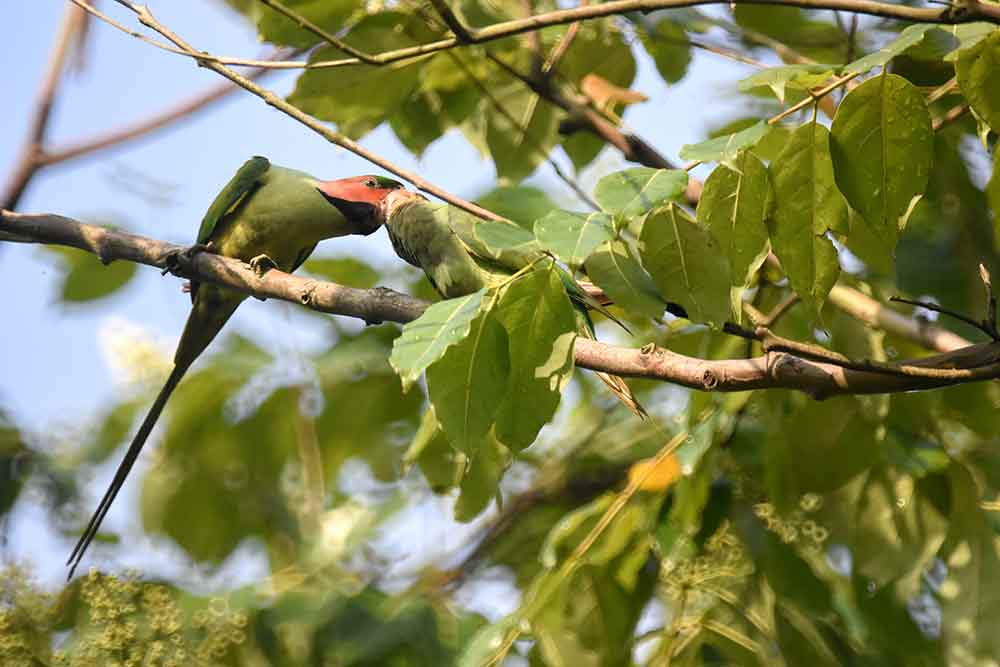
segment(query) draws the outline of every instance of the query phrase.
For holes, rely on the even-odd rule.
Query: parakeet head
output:
[[[357,234],[369,235],[375,232],[383,223],[385,219],[382,213],[382,203],[391,192],[405,191],[402,183],[385,177],[373,175],[364,175],[322,182],[317,186],[317,190],[344,215]]]

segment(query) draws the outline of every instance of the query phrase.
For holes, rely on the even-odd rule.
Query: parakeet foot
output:
[[[267,254],[261,254],[256,256],[249,261],[250,266],[258,276],[261,276],[269,270],[278,268],[278,266]]]
[[[174,273],[185,264],[191,262],[196,254],[200,252],[215,252],[211,242],[206,244],[196,243],[182,250],[177,251],[170,254],[165,258],[165,266],[160,275],[165,275],[168,273]]]

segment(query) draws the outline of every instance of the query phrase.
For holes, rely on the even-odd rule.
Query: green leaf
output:
[[[545,192],[540,189],[530,186],[500,186],[481,196],[475,201],[478,205],[513,221],[530,231],[533,227],[535,221],[558,207]]]
[[[963,51],[974,46],[987,37],[992,35],[997,31],[997,27],[994,23],[982,22],[975,22],[948,26],[939,26],[940,29],[953,35],[958,41],[958,47],[944,57],[945,61],[952,62],[958,59]]]
[[[597,202],[605,211],[627,217],[634,217],[644,214],[668,201],[681,201],[688,183],[688,173],[682,170],[655,169],[647,167],[638,167],[610,174],[599,181],[594,191],[594,196]]]
[[[419,159],[428,147],[446,131],[450,125],[448,116],[444,110],[442,100],[432,93],[418,90],[408,97],[403,102],[388,118],[390,126],[402,144]]]
[[[454,507],[454,517],[457,522],[468,522],[475,518],[485,510],[489,504],[498,494],[500,480],[509,464],[510,456],[507,448],[494,437],[492,433],[487,433],[471,460],[460,484],[460,494]]]
[[[259,2],[253,0],[237,8],[256,23],[260,39],[271,43],[299,48],[307,48],[324,41],[313,33],[300,27],[297,23]],[[283,0],[282,4],[327,31],[336,34],[342,29],[345,21],[351,14],[359,9],[359,2],[355,0]]]
[[[642,226],[639,245],[643,265],[649,272],[661,293],[667,300],[682,305],[692,321],[707,323],[715,327],[721,327],[730,312],[729,288],[732,282],[729,263],[718,242],[708,230],[694,222],[677,206],[670,204],[665,208],[647,215]]]
[[[134,262],[118,261],[105,266],[95,255],[72,248],[51,247],[46,250],[59,256],[65,272],[61,279],[60,298],[64,303],[81,303],[97,300],[111,295],[127,285],[136,273],[137,266]]]
[[[463,340],[468,335],[473,321],[478,317],[483,306],[487,290],[483,289],[469,295],[432,304],[418,319],[405,325],[401,335],[395,340],[389,362],[401,378],[404,390],[408,390],[419,378],[426,368],[440,359],[450,347]]]
[[[472,321],[467,336],[448,348],[441,358],[427,368],[428,394],[442,429],[452,446],[471,457],[475,456],[492,426],[498,407],[506,395],[510,366],[507,332],[489,309]]]
[[[685,76],[692,58],[691,50],[686,32],[680,24],[667,19],[663,19],[648,27],[640,30],[640,36],[643,46],[652,58],[661,77],[668,83],[675,83],[679,81]]]
[[[994,132],[1000,133],[1000,32],[994,32],[990,37],[981,41],[974,46],[961,52],[955,66],[959,86],[976,115],[991,127]]]
[[[840,270],[837,253],[831,241],[823,236],[827,231],[846,229],[848,208],[835,186],[829,152],[829,133],[823,126],[810,122],[797,129],[770,168],[774,190],[775,204],[773,214],[768,223],[772,247],[793,287],[813,316],[817,318],[823,302],[836,281]]]
[[[833,65],[815,64],[798,64],[771,67],[767,68],[739,81],[738,88],[741,92],[747,92],[759,87],[766,86],[770,88],[779,101],[784,102],[786,87],[791,87],[797,90],[807,90],[823,83],[829,79],[837,67]]]
[[[630,313],[640,314],[657,320],[663,315],[666,303],[660,296],[652,279],[641,265],[628,244],[620,240],[613,240],[602,243],[586,260],[585,265],[588,277],[608,294],[615,303]]]
[[[754,125],[729,135],[713,138],[697,144],[689,144],[682,147],[680,153],[680,159],[706,162],[717,161],[730,166],[740,151],[754,146],[769,133],[770,127],[766,121],[758,121]]]
[[[915,199],[923,194],[927,184],[933,156],[933,134],[930,117],[922,95],[910,82],[896,75],[884,74],[865,82],[849,93],[840,104],[831,129],[830,149],[837,186],[850,203],[888,244],[895,247],[895,240]]]
[[[610,215],[602,213],[579,213],[560,210],[556,210],[535,222],[534,232],[539,244],[573,267],[580,266],[600,244],[613,238],[614,234]]]
[[[408,467],[417,464],[426,479],[431,490],[437,494],[445,493],[457,485],[462,478],[466,457],[457,453],[450,445],[444,435],[436,418],[433,407],[429,407],[424,413],[419,427],[403,457],[404,466]]]
[[[768,232],[766,224],[772,205],[772,188],[767,169],[761,161],[751,153],[744,151],[735,160],[736,171],[720,164],[706,179],[697,210],[697,221],[716,238],[729,261],[733,283],[733,311],[739,320],[741,310],[739,302],[742,290],[749,286],[754,274],[766,258],[768,250]]]
[[[535,237],[531,232],[520,226],[505,222],[489,220],[475,223],[474,234],[486,247],[490,252],[490,257],[499,258],[504,253],[514,252],[523,253],[538,249]]]
[[[947,563],[947,576],[941,587],[944,636],[945,641],[955,647],[961,646],[965,655],[990,661],[1000,654],[1000,635],[995,630],[1000,624],[1000,580],[994,574],[1000,570],[1000,539],[990,519],[981,507],[976,483],[967,469],[954,462],[950,469],[951,509],[949,535],[941,554]]]
[[[556,268],[553,264],[547,268],[537,268],[511,283],[502,293],[496,308],[497,317],[507,331],[509,344],[510,374],[506,396],[501,403],[496,418],[496,437],[515,452],[531,445],[540,429],[553,417],[566,384],[571,376],[574,364],[573,345],[576,335],[575,314]]]
[[[561,146],[573,164],[574,168],[578,173],[590,164],[607,145],[600,138],[587,131],[574,131],[562,140]]]
[[[543,101],[532,91],[518,83],[493,94],[497,102],[505,111],[500,111],[491,101],[484,98],[482,102],[486,120],[485,139],[496,168],[497,177],[516,183],[531,175],[539,164],[543,162],[559,139],[557,114],[554,106]]]
[[[339,257],[337,258],[320,258],[310,259],[305,262],[303,269],[310,274],[318,276],[330,281],[362,289],[374,287],[378,283],[380,276],[379,272],[363,261],[350,257]]]
[[[875,52],[869,54],[850,63],[843,68],[842,74],[857,73],[863,73],[874,68],[886,65],[890,60],[923,41],[924,37],[929,30],[937,28],[935,24],[915,24],[907,27],[893,40]]]
[[[340,131],[354,138],[360,137],[380,124],[407,101],[419,83],[421,68],[426,61],[407,61],[383,66],[357,65],[346,67],[307,70],[298,77],[294,91],[288,96],[288,101],[306,112],[318,118],[336,123]],[[437,36],[417,16],[391,11],[384,11],[367,16],[356,24],[345,37],[345,41],[356,48],[367,50],[377,45],[379,51],[405,47],[427,42]],[[310,57],[310,62],[343,58],[347,55],[332,46],[315,50]]]

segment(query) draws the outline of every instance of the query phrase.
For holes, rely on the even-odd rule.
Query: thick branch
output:
[[[788,353],[772,353],[752,359],[703,360],[648,346],[640,350],[613,346],[579,337],[574,348],[578,367],[630,377],[655,379],[705,391],[737,391],[778,388],[799,390],[818,398],[842,394],[890,393],[939,387],[1000,377],[1000,343],[984,343],[900,364],[958,371],[947,378],[911,377],[854,369],[804,359]],[[231,287],[261,298],[273,298],[298,303],[317,311],[359,318],[367,322],[409,322],[421,314],[428,303],[385,288],[358,289],[270,270],[260,276],[244,262],[207,253],[198,253],[176,271],[181,276]],[[3,211],[0,215],[0,239],[72,246],[95,254],[105,263],[122,259],[165,269],[183,248],[174,244],[83,223],[56,215],[29,215]]]

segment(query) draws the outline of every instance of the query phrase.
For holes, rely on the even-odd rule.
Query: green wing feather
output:
[[[217,196],[209,208],[201,223],[196,242],[203,245],[209,241],[220,220],[252,190],[270,167],[269,159],[259,156],[254,156],[242,165],[235,175]]]

